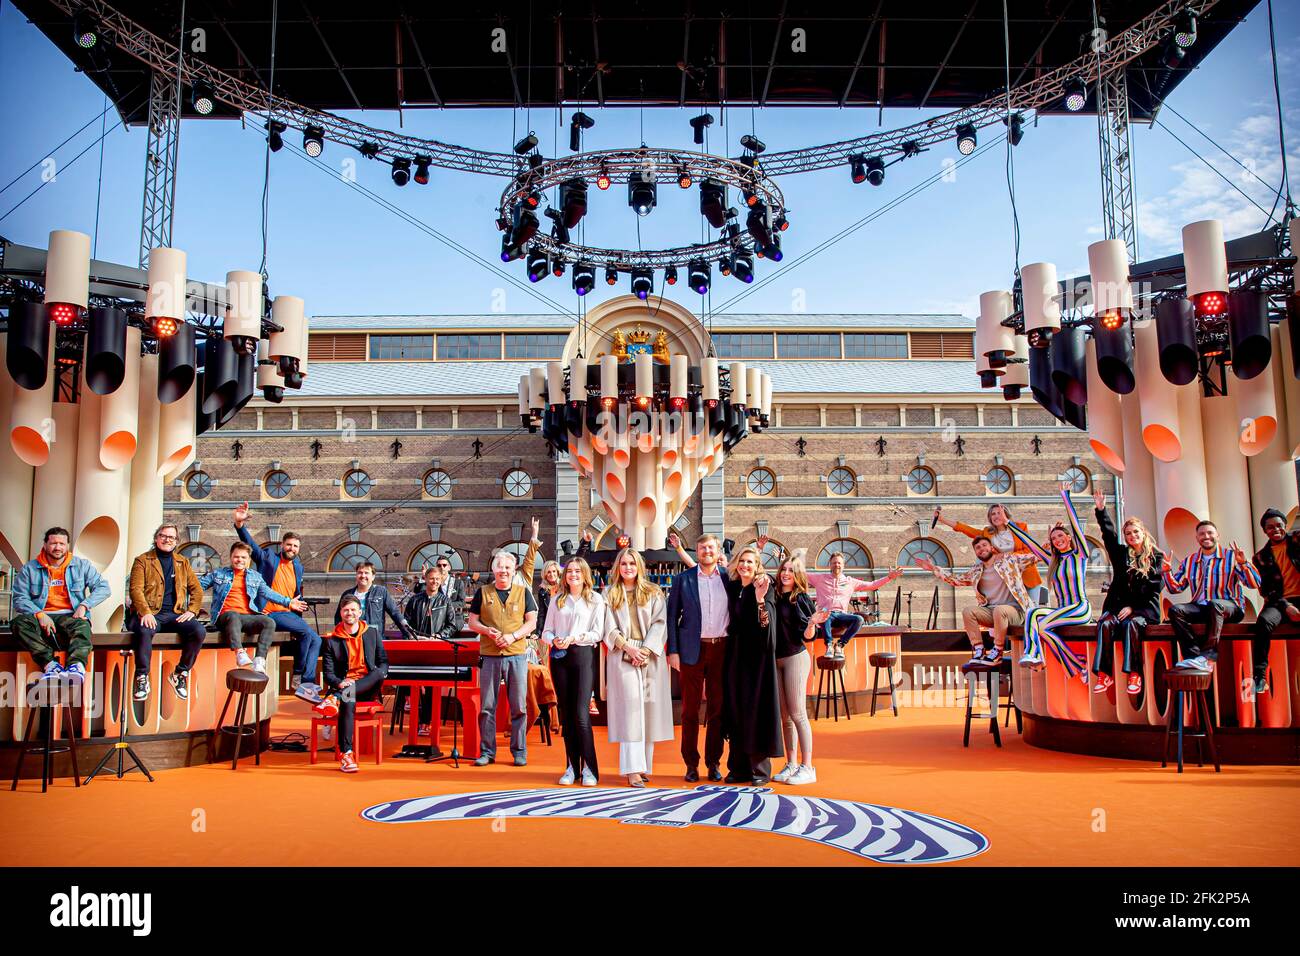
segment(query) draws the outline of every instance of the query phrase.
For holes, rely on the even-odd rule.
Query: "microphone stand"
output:
[[[452,638],[433,636],[434,640],[441,641],[451,646],[453,651],[453,698],[456,702],[458,717],[453,720],[453,735],[452,748],[448,754],[436,753],[426,758],[426,762],[437,762],[450,759],[454,768],[459,769],[459,761],[461,757],[458,747],[458,729],[460,722],[465,718],[464,709],[458,696],[459,682],[459,658],[460,642]],[[433,732],[431,726],[430,730],[431,736]],[[439,716],[441,719],[441,707]]]

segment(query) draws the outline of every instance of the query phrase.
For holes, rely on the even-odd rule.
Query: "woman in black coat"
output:
[[[1126,518],[1123,527],[1124,541],[1119,540],[1114,524],[1105,508],[1105,495],[1099,488],[1094,494],[1095,512],[1113,573],[1098,623],[1098,640],[1092,668],[1096,678],[1093,690],[1097,693],[1105,693],[1115,683],[1111,677],[1113,644],[1117,636],[1123,641],[1123,671],[1128,675],[1127,692],[1135,696],[1142,691],[1142,664],[1140,658],[1134,659],[1140,645],[1137,638],[1146,625],[1160,621],[1160,595],[1163,587],[1162,566],[1164,556],[1141,520],[1136,517]]]
[[[722,721],[723,735],[729,740],[727,783],[766,784],[771,776],[770,758],[784,753],[775,652],[777,615],[771,580],[762,568],[759,553],[752,547],[745,547],[733,558],[730,565],[729,618],[724,659],[724,695]]]

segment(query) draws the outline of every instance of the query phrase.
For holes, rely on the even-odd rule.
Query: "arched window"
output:
[[[264,489],[268,497],[275,499],[282,499],[288,496],[292,487],[292,482],[287,472],[278,469],[268,472],[264,478]]]
[[[522,469],[513,469],[504,476],[503,485],[506,495],[516,498],[526,497],[532,490],[533,480],[530,474]]]
[[[898,562],[899,567],[917,567],[917,558],[925,558],[937,566],[946,567],[951,567],[951,559],[945,548],[933,539],[925,538],[918,538],[907,543],[900,551]]]
[[[1001,466],[997,466],[990,469],[983,478],[987,493],[994,495],[1003,495],[1011,492],[1013,483],[1013,476],[1007,468]]]
[[[450,493],[452,488],[452,482],[448,473],[440,469],[433,469],[425,474],[423,481],[424,492],[428,497],[435,498],[447,497]]]
[[[177,552],[188,560],[196,574],[203,574],[220,567],[222,563],[218,552],[208,545],[198,542],[190,542],[179,547]]]
[[[347,496],[353,498],[364,498],[370,493],[372,486],[372,480],[368,473],[360,469],[354,469],[345,474],[343,482],[344,491]]]
[[[408,564],[409,571],[421,572],[428,567],[433,567],[439,558],[445,558],[450,564],[453,571],[464,571],[464,562],[460,552],[445,542],[428,542],[413,553]]]
[[[185,489],[189,498],[196,500],[206,499],[212,492],[212,480],[206,472],[200,471],[194,471],[186,478]]]
[[[1087,538],[1088,552],[1088,556],[1089,560],[1088,567],[1090,571],[1108,570],[1110,566],[1107,554],[1102,544],[1093,538]]]
[[[916,466],[908,473],[906,481],[909,492],[915,495],[930,495],[935,493],[936,480],[934,472],[926,466]]]
[[[358,542],[353,542],[344,545],[337,550],[331,558],[328,565],[328,572],[346,573],[355,571],[356,567],[362,563],[369,562],[373,564],[378,571],[383,569],[382,559],[377,551],[368,545]]]
[[[827,477],[827,483],[828,489],[832,495],[845,496],[853,493],[856,486],[856,477],[851,469],[844,467],[835,467]]]
[[[756,467],[746,477],[746,488],[748,495],[759,497],[771,496],[775,492],[776,482],[775,475],[769,469],[762,467]]]
[[[873,566],[871,557],[867,549],[853,539],[840,538],[832,541],[823,548],[817,557],[816,568],[821,569],[829,568],[831,558],[838,553],[843,553],[846,569],[869,569]]]
[[[779,568],[784,550],[781,544],[775,540],[769,539],[761,551],[762,565],[765,569],[774,571]],[[757,548],[757,541],[750,541],[747,546]]]
[[[1080,494],[1088,492],[1091,485],[1091,477],[1087,469],[1078,465],[1072,465],[1064,471],[1062,478],[1063,482],[1068,482],[1071,493]]]

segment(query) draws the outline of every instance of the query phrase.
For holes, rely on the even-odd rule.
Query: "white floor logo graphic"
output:
[[[381,823],[413,823],[505,817],[602,819],[672,826],[704,825],[798,837],[847,851],[859,857],[883,863],[910,864],[952,862],[984,853],[990,843],[982,834],[958,823],[923,813],[851,801],[777,794],[766,788],[701,786],[693,789],[652,789],[630,792],[624,788],[577,791],[562,789],[500,791],[409,799],[376,805],[362,810],[362,818]]]

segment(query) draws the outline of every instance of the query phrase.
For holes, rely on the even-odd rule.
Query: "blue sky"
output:
[[[300,294],[312,314],[523,313],[573,313],[576,301],[566,276],[533,286],[553,306],[507,284],[492,268],[503,268],[527,285],[522,262],[501,266],[494,217],[502,179],[436,170],[429,186],[393,187],[386,164],[365,162],[351,149],[328,144],[322,158],[339,170],[344,159],[354,159],[361,183],[476,253],[476,265],[286,149],[272,157],[268,266],[271,294]],[[799,256],[938,171],[957,151],[941,146],[890,169],[883,187],[853,186],[845,168],[779,178],[792,218],[782,264],[757,263],[757,277],[779,276],[738,303],[728,301],[751,288],[715,275],[712,309],[749,312],[975,312],[979,292],[1008,286],[1014,263],[1003,149],[994,149],[801,265]],[[132,264],[138,255],[145,131],[112,126],[104,144],[101,188],[97,145],[69,167],[68,162],[99,136],[99,122],[52,155],[47,151],[104,109],[103,96],[10,4],[0,8],[0,129],[0,187],[46,156],[55,160],[56,179],[0,223],[0,236],[43,247],[52,228],[94,232],[98,197],[97,257]],[[188,252],[191,276],[221,282],[229,269],[257,269],[261,258],[260,213],[264,142],[259,128],[223,121],[185,121],[181,136],[174,244]],[[1167,109],[1159,118],[1267,210],[1281,177],[1265,8],[1263,3],[1170,98],[1169,104],[1255,170],[1255,181]],[[1063,275],[1086,271],[1086,245],[1101,237],[1096,118],[1092,117],[1049,117],[1029,129],[1014,155],[1023,262],[1054,261]],[[1159,127],[1133,128],[1142,258],[1176,252],[1182,223],[1222,217],[1228,237],[1260,229],[1266,217]],[[506,150],[532,123],[548,156],[567,151],[567,128],[557,129],[554,111],[421,111],[405,113],[405,131],[487,149]],[[878,129],[876,110],[759,110],[755,130],[772,151],[844,139]],[[1300,3],[1277,3],[1275,9],[1291,168],[1300,176]],[[700,238],[697,193],[661,185],[659,207],[641,223],[644,247],[677,245]],[[603,193],[592,190],[586,241],[611,246],[636,246],[636,216],[626,205],[625,186]],[[586,148],[638,146],[637,110],[597,110]],[[646,142],[691,149],[688,110],[645,110]],[[750,131],[750,110],[727,110],[724,127],[713,126],[711,148],[736,154],[740,135]],[[39,167],[0,194],[0,216],[42,183]],[[893,109],[883,115],[885,129],[908,124],[935,114]],[[396,113],[349,114],[372,126],[397,127]],[[682,283],[667,293],[698,312],[703,303]],[[626,279],[614,291],[599,282],[591,302],[627,291]]]

